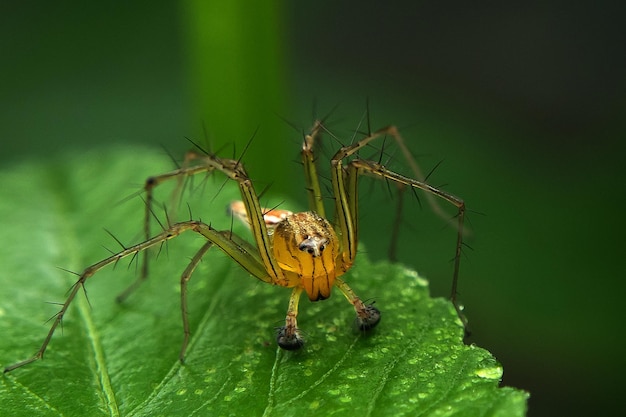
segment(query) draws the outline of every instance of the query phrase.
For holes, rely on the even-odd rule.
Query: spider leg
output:
[[[285,280],[282,272],[272,253],[270,237],[268,235],[266,222],[263,216],[264,213],[252,184],[243,166],[239,161],[230,159],[223,159],[211,154],[203,155],[193,152],[188,152],[182,167],[161,175],[150,177],[146,182],[144,188],[146,192],[146,207],[144,221],[144,231],[147,240],[150,233],[150,219],[152,215],[153,197],[153,189],[166,181],[177,179],[179,183],[175,193],[180,193],[183,179],[201,173],[207,173],[217,170],[238,183],[252,232],[258,247],[262,261],[276,285],[289,286]],[[146,279],[148,271],[148,253],[146,252],[143,259],[142,273],[134,283],[118,296],[118,301],[122,301]]]
[[[206,237],[214,244],[220,246],[220,242],[233,242],[241,252],[245,252],[245,256],[236,256],[225,248],[221,248],[253,275],[259,279],[272,284],[288,287],[294,287],[300,280],[293,274],[285,275],[275,258],[272,246],[272,241],[267,229],[269,220],[266,216],[271,215],[266,209],[262,208],[255,190],[244,168],[239,161],[228,159],[221,159],[214,155],[208,155],[200,159],[198,166],[190,167],[185,167],[159,177],[155,177],[154,184],[174,178],[178,178],[212,170],[217,170],[238,183],[245,210],[236,209],[238,213],[245,213],[245,221],[250,228],[257,246],[256,248],[237,236],[229,232],[220,232],[224,239],[213,239]],[[285,348],[295,349],[302,346],[303,340],[297,327],[296,315],[302,288],[292,291],[285,324],[279,335],[279,344]],[[189,328],[187,317],[186,287],[193,271],[204,254],[210,248],[211,244],[207,243],[194,257],[181,277],[181,307],[183,316],[184,338],[180,355],[181,361],[184,357],[189,338]]]
[[[301,154],[305,175],[306,189],[308,197],[310,209],[314,211],[320,216],[325,218],[325,211],[322,198],[321,188],[313,151],[314,143],[321,130],[323,127],[320,121],[315,121],[314,125],[310,133],[305,135]]]
[[[145,241],[125,249],[88,267],[80,274],[79,278],[71,289],[59,312],[55,316],[50,329],[40,348],[32,357],[5,368],[4,372],[8,372],[37,360],[42,359],[55,331],[60,324],[69,307],[79,291],[89,278],[108,265],[115,264],[120,260],[158,245],[165,241],[172,239],[187,231],[193,231],[205,237],[208,241],[194,257],[192,261],[181,278],[181,286],[184,290],[181,296],[183,301],[183,316],[186,316],[186,282],[201,258],[212,245],[216,246],[238,263],[252,275],[262,281],[269,283],[273,283],[273,278],[268,275],[265,267],[255,249],[243,240],[230,232],[221,232],[200,221],[186,221],[173,224],[161,233]],[[185,337],[188,341],[188,322],[185,326]]]
[[[342,148],[347,151],[343,158],[350,156],[357,152],[371,142],[379,138],[384,138],[388,136],[392,137],[399,148],[410,168],[413,178],[422,182],[426,182],[426,177],[422,170],[413,157],[397,127],[393,125],[389,125],[374,132],[352,145]],[[433,212],[440,217],[447,220],[448,216],[442,209],[437,200],[433,194],[426,193],[425,197]],[[383,164],[379,161],[381,165]]]
[[[161,183],[176,178],[180,181],[177,189],[181,188],[183,178],[203,172],[219,171],[238,183],[244,208],[245,221],[249,226],[257,245],[256,248],[244,240],[229,232],[218,232],[223,235],[223,239],[214,239],[207,237],[211,243],[207,243],[194,257],[181,277],[181,307],[183,316],[184,338],[180,356],[182,361],[189,341],[189,330],[187,315],[186,287],[193,271],[204,254],[214,244],[219,246],[222,241],[234,243],[244,255],[237,256],[233,253],[229,253],[225,247],[220,247],[254,276],[266,282],[281,286],[292,287],[296,284],[297,277],[291,274],[287,277],[283,272],[273,254],[271,238],[268,232],[268,221],[272,227],[270,220],[265,216],[273,214],[262,207],[252,184],[244,168],[239,161],[230,159],[221,159],[214,155],[205,155],[201,157],[194,154],[186,158],[185,165],[190,161],[197,159],[195,166],[186,166],[159,176],[153,177],[146,182],[146,209],[145,232],[149,233],[149,218],[152,214],[151,210],[153,189]],[[297,344],[302,345],[303,341],[299,334],[296,324],[297,305],[300,293],[293,292],[289,307],[285,327],[288,339],[292,340],[292,345]],[[145,278],[143,274],[124,294],[134,289]],[[143,271],[147,272],[147,266]]]
[[[189,281],[193,272],[204,256],[213,245],[213,241],[208,241],[203,245],[193,257],[191,261],[182,274],[180,279],[181,289],[181,310],[184,335],[179,357],[180,362],[184,363],[185,355],[189,341],[190,335],[190,330],[188,318],[187,287]]]
[[[371,330],[373,328],[379,323],[381,316],[380,311],[372,304],[366,305],[342,279],[337,278],[335,284],[352,305],[353,305],[357,315],[356,322],[358,328],[363,331]]]
[[[208,174],[218,168],[208,160],[212,159],[212,155],[201,154],[195,151],[187,151],[182,164],[178,169],[162,174],[149,177],[144,183],[145,198],[144,229],[144,236],[147,240],[151,235],[150,224],[150,220],[154,215],[152,210],[154,201],[154,189],[161,184],[173,179],[177,179],[177,184],[172,193],[170,200],[173,203],[179,199],[183,192],[186,179],[200,173],[204,173]],[[171,210],[173,211],[172,217],[175,217],[175,210]],[[172,204],[173,208],[176,205]]]
[[[389,134],[396,138],[403,147],[403,142],[395,127],[391,126],[375,132],[369,136],[348,146],[343,147],[331,158],[331,178],[335,200],[335,205],[337,220],[340,229],[344,254],[342,261],[344,270],[349,270],[355,259],[358,236],[358,177],[363,174],[367,174],[393,181],[403,187],[410,187],[424,191],[429,198],[438,198],[448,202],[457,208],[456,220],[457,236],[455,249],[453,278],[450,299],[467,333],[469,333],[467,320],[457,299],[457,291],[461,252],[463,243],[465,204],[463,200],[451,194],[430,185],[423,181],[403,176],[387,169],[379,162],[358,159],[352,159],[344,166],[343,161],[355,154],[362,148],[377,138]],[[419,178],[421,174],[419,168],[415,165]]]
[[[277,335],[277,343],[282,349],[289,350],[296,350],[300,348],[304,345],[304,339],[303,339],[300,331],[297,326],[297,317],[299,300],[303,290],[303,288],[298,286],[299,287],[294,287],[291,295],[287,312],[285,326],[278,328]]]
[[[208,173],[214,170],[214,166],[201,163],[206,156],[202,156],[195,152],[190,151],[185,154],[185,159],[181,167],[175,170],[162,174],[149,177],[144,183],[145,198],[144,229],[144,237],[146,241],[152,236],[150,219],[154,216],[153,210],[154,200],[154,189],[161,184],[176,178],[178,183],[172,194],[171,200],[174,201],[180,196],[184,184],[183,180],[196,174],[201,173]],[[143,252],[141,263],[141,273],[136,280],[116,297],[117,302],[122,302],[139,287],[148,276],[149,264],[149,255],[150,251],[147,250]],[[197,165],[190,165],[195,161]]]
[[[358,215],[357,210],[356,181],[358,175],[355,168],[348,167],[348,171],[344,170],[341,163],[342,158],[332,160],[331,178],[335,200],[335,220],[340,230],[341,250],[335,261],[338,271],[337,275],[341,275],[350,269],[356,256],[357,244],[357,223]],[[302,159],[304,167],[310,206],[312,210],[323,216],[324,210],[318,176],[316,170],[313,152],[313,144],[323,127],[320,121],[316,121],[310,134],[305,135],[302,152]],[[357,324],[360,329],[365,331],[374,328],[380,320],[381,312],[372,305],[365,305],[349,286],[344,281],[337,277],[334,283],[354,307],[357,317]],[[281,336],[279,332],[279,345],[281,345]]]
[[[466,208],[463,200],[451,194],[420,181],[409,178],[389,170],[383,166],[375,162],[363,160],[354,160],[350,162],[350,167],[358,173],[365,172],[394,181],[402,185],[422,190],[429,194],[440,198],[448,202],[457,208],[457,213],[455,217],[457,221],[457,236],[454,257],[453,277],[450,296],[450,299],[464,327],[467,334],[469,334],[469,329],[467,319],[463,313],[462,308],[458,303],[457,294],[458,281],[463,240],[464,221]]]
[[[226,163],[217,168],[238,183],[252,233],[258,249],[257,250],[267,275],[271,278],[271,282],[274,284],[287,287],[292,286],[288,281],[274,256],[272,246],[272,239],[268,232],[266,222],[263,215],[263,209],[260,203],[251,181],[239,161],[229,160],[219,161]]]

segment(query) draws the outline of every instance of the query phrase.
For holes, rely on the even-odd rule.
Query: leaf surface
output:
[[[180,274],[204,239],[189,233],[150,253],[150,278],[122,305],[113,299],[138,276],[137,260],[126,260],[98,272],[86,284],[86,293],[77,297],[48,348],[44,359],[2,376],[0,386],[0,402],[5,415],[133,415],[137,416],[212,415],[300,416],[304,415],[419,416],[520,416],[525,414],[527,393],[499,386],[503,368],[486,350],[462,344],[462,328],[449,301],[429,298],[427,282],[399,264],[370,263],[362,253],[346,279],[361,298],[374,300],[384,316],[378,328],[366,335],[354,330],[354,311],[338,293],[325,302],[301,302],[299,323],[308,342],[300,352],[286,352],[276,348],[274,327],[282,325],[290,290],[267,285],[250,277],[235,263],[217,250],[210,251],[194,274],[189,287],[189,314],[192,336],[184,366],[177,360],[182,336],[180,304]],[[121,248],[101,228],[109,230],[126,246],[142,240],[144,202],[138,197],[119,202],[142,187],[143,179],[172,167],[166,156],[147,149],[119,148],[22,163],[0,172],[0,214],[2,221],[0,325],[0,360],[5,367],[34,353],[45,337],[49,323],[76,277],[58,267],[78,272]],[[223,209],[230,200],[238,198],[237,187],[216,176],[189,182],[189,204],[169,203],[169,219],[199,218],[217,228],[230,229],[231,221]],[[171,185],[159,190],[157,200],[168,203]],[[157,205],[154,214],[166,223],[164,211]],[[235,224],[235,233],[246,234],[245,227]]]

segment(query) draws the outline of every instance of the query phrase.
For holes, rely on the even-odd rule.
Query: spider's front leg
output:
[[[403,176],[387,169],[379,162],[357,159],[349,160],[344,166],[343,162],[374,140],[389,135],[394,138],[405,154],[409,154],[403,140],[395,127],[391,126],[379,130],[351,145],[342,147],[331,159],[331,174],[337,219],[341,232],[344,255],[342,259],[343,268],[347,270],[351,266],[356,255],[356,250],[358,231],[358,177],[363,174],[373,175],[386,180],[392,181],[402,186],[424,191],[429,199],[439,198],[451,204],[457,208],[457,236],[454,259],[454,269],[450,299],[468,335],[469,333],[467,320],[457,300],[457,288],[464,228],[465,204],[463,200],[453,195],[432,186],[422,180],[423,176],[413,161],[412,167],[418,178],[414,179]],[[366,316],[371,313],[359,307],[353,302],[358,315]],[[442,213],[437,204],[433,202],[433,210],[438,214]],[[352,299],[349,290],[342,290],[347,298]]]
[[[338,248],[337,252],[333,254],[333,260],[334,283],[353,306],[356,313],[356,326],[363,331],[371,330],[380,322],[381,312],[371,304],[367,305],[359,298],[346,282],[339,278],[352,267],[357,253],[357,234],[358,226],[356,174],[342,168],[343,156],[335,157],[331,163],[331,179],[335,204],[335,221],[339,236],[338,238],[333,228],[326,220],[320,221],[320,224],[326,223],[325,227],[333,237],[334,247]],[[322,195],[313,153],[314,144],[324,127],[320,121],[316,121],[310,134],[304,137],[302,152],[302,161],[304,168],[308,195],[311,209],[322,217],[324,216],[324,207],[322,203]]]
[[[298,303],[302,292],[306,291],[310,299],[324,299],[330,295],[330,288],[334,279],[334,262],[332,244],[337,238],[324,233],[324,227],[320,227],[315,221],[311,221],[310,217],[313,213],[293,213],[286,210],[266,209],[261,206],[253,185],[242,165],[237,161],[225,159],[219,169],[232,179],[238,182],[242,198],[242,202],[234,202],[229,206],[232,214],[245,222],[250,228],[257,246],[256,250],[242,239],[237,241],[240,247],[252,252],[264,271],[250,271],[252,275],[266,282],[285,287],[293,288],[289,303],[284,326],[277,329],[277,345],[286,350],[295,350],[304,346],[304,340],[297,325]],[[313,279],[307,280],[302,278],[315,276],[314,270],[331,272],[326,276],[332,280],[325,283],[322,276],[314,286]],[[329,228],[328,222],[324,220]]]
[[[184,338],[180,354],[181,362],[184,357],[189,341],[190,332],[187,317],[187,285],[194,270],[205,253],[214,245],[218,246],[252,275],[261,281],[280,286],[294,288],[290,301],[285,326],[281,328],[277,338],[280,346],[286,349],[295,349],[303,346],[303,340],[297,327],[296,317],[299,297],[302,291],[300,276],[290,271],[284,271],[282,265],[277,261],[273,248],[273,239],[268,229],[272,230],[292,213],[286,210],[269,210],[262,207],[252,183],[245,169],[239,160],[223,159],[211,154],[200,155],[193,152],[187,154],[184,165],[176,170],[148,179],[145,184],[146,198],[145,233],[150,234],[149,221],[152,214],[153,189],[161,183],[174,179],[179,180],[175,192],[180,194],[184,179],[199,173],[208,173],[212,171],[219,171],[238,184],[242,201],[231,203],[229,210],[232,215],[245,222],[251,228],[256,247],[228,231],[216,232],[209,240],[193,258],[181,277],[181,304],[184,332]],[[134,289],[138,283],[145,278],[146,268],[143,275],[121,296],[124,296]],[[235,251],[229,249],[236,246]]]
[[[299,301],[302,291],[302,287],[294,287],[290,298],[285,325],[277,329],[277,343],[282,349],[289,350],[296,350],[301,348],[304,344],[304,340],[298,327],[297,326],[297,318]]]
[[[373,161],[361,160],[354,160],[350,163],[357,170],[381,177],[415,189],[419,189],[446,201],[453,205],[457,208],[457,213],[455,217],[457,220],[457,236],[454,254],[452,286],[451,287],[450,299],[464,328],[467,337],[471,333],[468,325],[468,321],[462,310],[457,298],[457,292],[461,253],[462,253],[465,212],[466,211],[465,202],[461,199],[451,194],[422,182],[401,175],[387,169],[383,166]]]

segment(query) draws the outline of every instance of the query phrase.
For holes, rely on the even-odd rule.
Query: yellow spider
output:
[[[324,128],[321,122],[316,122],[310,134],[305,136],[301,154],[304,168],[310,211],[295,214],[285,210],[267,210],[260,205],[258,196],[242,164],[237,160],[220,158],[213,154],[189,152],[185,166],[168,173],[149,178],[144,186],[146,193],[145,240],[88,267],[82,272],[56,316],[42,345],[33,357],[7,367],[4,371],[8,372],[42,358],[53,335],[78,292],[84,285],[85,281],[105,266],[117,263],[120,259],[143,252],[187,231],[195,231],[208,240],[195,255],[181,276],[181,304],[184,334],[179,360],[184,360],[190,334],[187,316],[187,285],[194,270],[209,249],[215,245],[252,275],[263,282],[292,289],[284,326],[277,331],[277,343],[283,349],[294,350],[303,346],[304,340],[297,325],[298,304],[303,290],[312,302],[329,298],[333,286],[337,287],[355,309],[358,327],[364,331],[374,328],[380,322],[381,312],[371,304],[365,304],[341,278],[353,265],[357,252],[358,224],[358,178],[362,173],[396,182],[400,186],[423,190],[428,197],[436,196],[454,205],[457,209],[457,234],[451,299],[462,322],[466,321],[456,300],[456,292],[462,243],[465,204],[461,199],[427,184],[416,165],[411,161],[413,170],[420,180],[406,177],[386,169],[381,163],[357,158],[357,152],[375,139],[390,136],[394,138],[404,153],[408,153],[401,137],[394,126],[383,128],[350,145],[341,147],[331,159],[331,178],[335,219],[332,224],[326,218],[320,185],[313,154],[314,141]],[[168,180],[185,178],[200,173],[219,171],[238,184],[242,200],[230,204],[230,212],[248,224],[252,232],[256,247],[228,230],[220,231],[201,221],[191,220],[170,224],[160,233],[150,238],[149,224],[154,187]],[[143,272],[138,280],[119,296],[118,300],[124,299],[147,275],[147,258],[145,258]]]

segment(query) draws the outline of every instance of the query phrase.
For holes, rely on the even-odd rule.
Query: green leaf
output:
[[[503,368],[485,349],[462,344],[463,330],[449,301],[429,298],[427,282],[399,264],[370,263],[362,253],[346,279],[360,296],[374,301],[383,314],[381,324],[367,336],[353,330],[354,310],[339,294],[321,303],[301,302],[299,322],[308,342],[300,352],[286,352],[276,348],[274,328],[282,324],[290,290],[265,284],[248,276],[240,267],[217,250],[207,254],[189,284],[189,313],[192,335],[184,366],[177,360],[182,338],[179,278],[189,259],[204,241],[192,234],[179,237],[151,255],[151,276],[123,305],[113,300],[137,276],[136,263],[121,262],[98,272],[86,285],[88,299],[80,293],[64,319],[63,328],[55,334],[43,359],[4,375],[0,381],[0,401],[4,415],[138,415],[142,416],[203,415],[260,415],[271,416],[322,415],[522,416],[525,412],[527,393],[499,386]],[[4,367],[33,355],[45,337],[49,324],[44,322],[56,313],[64,296],[77,277],[57,267],[78,271],[110,254],[102,245],[116,252],[119,245],[101,229],[105,227],[127,246],[142,239],[144,202],[138,197],[119,202],[141,188],[143,179],[166,170],[172,165],[165,156],[147,149],[121,148],[22,163],[0,173],[0,215],[2,219],[0,326],[0,361]],[[227,230],[232,225],[223,208],[237,196],[237,187],[216,175],[190,184],[189,210],[185,205],[168,211],[169,219],[195,217]],[[168,202],[170,186],[159,187],[158,200]],[[162,208],[155,207],[155,214],[165,221]],[[235,225],[235,232],[245,234],[243,226]]]

